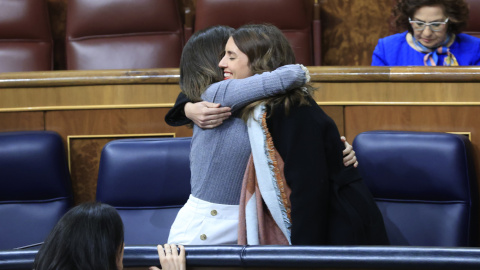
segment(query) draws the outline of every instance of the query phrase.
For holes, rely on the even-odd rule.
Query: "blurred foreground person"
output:
[[[124,241],[124,235],[123,222],[116,209],[109,205],[98,202],[89,202],[78,205],[67,212],[54,227],[35,257],[34,268],[36,270],[123,270]],[[163,270],[185,270],[185,252],[183,246],[180,247],[180,253],[177,253],[176,245],[171,245],[165,244],[165,252],[161,246],[157,247],[161,264]]]

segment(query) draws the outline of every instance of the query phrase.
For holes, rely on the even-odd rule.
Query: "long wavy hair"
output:
[[[117,261],[118,257],[123,250],[124,236],[123,222],[116,209],[109,205],[97,202],[89,202],[77,206],[68,211],[59,221],[53,229],[38,252],[34,262],[34,270],[117,270]]]
[[[225,46],[230,36],[234,29],[227,26],[214,26],[197,32],[191,37],[183,49],[180,64],[180,88],[191,101],[201,101],[201,94],[206,90],[208,86],[216,82],[223,80],[223,72],[218,66],[225,50]]]
[[[267,71],[272,71],[284,65],[296,63],[294,52],[290,44],[281,31],[273,25],[267,24],[253,24],[242,26],[233,32],[232,37],[238,49],[247,55],[249,62],[249,66],[253,74],[260,74]],[[310,104],[306,98],[306,94],[300,87],[285,94],[278,95],[254,102],[245,107],[242,112],[242,119],[246,120],[253,111],[254,107],[260,103],[265,101],[267,108],[271,108],[276,105],[283,103],[287,114],[292,105],[305,105]],[[310,94],[315,89],[308,85],[304,85]]]
[[[465,0],[399,0],[393,10],[393,15],[395,19],[395,25],[398,31],[408,30],[412,34],[413,30],[407,18],[412,18],[415,13],[419,8],[427,6],[438,6],[442,7],[444,13],[449,19],[447,31],[449,33],[457,34],[462,32],[466,28],[469,15],[469,8]]]

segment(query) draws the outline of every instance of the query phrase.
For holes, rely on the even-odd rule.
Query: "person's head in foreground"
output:
[[[67,212],[54,227],[37,254],[34,264],[34,270],[66,269],[65,270],[83,269],[100,270],[98,269],[112,270],[123,269],[123,262],[124,234],[123,223],[116,209],[109,205],[97,202],[90,202],[78,205]]]
[[[38,270],[118,270],[123,270],[124,238],[124,230],[123,223],[116,209],[110,205],[97,202],[88,202],[79,205],[68,211],[59,221],[53,229],[38,252],[35,259],[33,269]],[[179,253],[175,244],[165,244],[164,248],[158,244],[157,248],[162,270],[182,270],[186,269],[186,263],[184,247],[179,245]],[[150,267],[150,269],[159,269],[156,267]]]

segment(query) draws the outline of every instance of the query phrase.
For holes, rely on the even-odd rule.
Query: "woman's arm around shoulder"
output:
[[[308,70],[302,65],[285,65],[273,71],[255,75],[244,79],[231,79],[216,83],[210,86],[202,95],[203,100],[220,104],[231,108],[233,112],[254,101],[278,94],[284,93],[288,90],[294,89],[302,86],[307,82],[309,77]]]

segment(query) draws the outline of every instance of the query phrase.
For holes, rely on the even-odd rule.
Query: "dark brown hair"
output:
[[[122,220],[116,209],[109,205],[98,202],[88,202],[79,205],[69,210],[58,222],[52,230],[37,254],[34,261],[33,269],[38,270],[117,270],[117,261],[119,254],[123,250],[124,236],[124,229]]]
[[[191,101],[201,101],[201,94],[206,90],[208,86],[216,82],[223,80],[223,71],[217,66],[224,53],[226,43],[234,29],[227,26],[214,26],[197,32],[191,37],[183,49],[180,64],[180,88]]]
[[[439,6],[443,9],[445,16],[449,18],[447,33],[460,34],[466,27],[469,16],[469,8],[465,0],[399,0],[393,10],[393,15],[395,19],[395,25],[398,31],[408,30],[411,34],[413,30],[407,18],[412,18],[415,12],[420,8],[426,6]]]
[[[234,31],[232,37],[238,49],[247,55],[249,62],[249,66],[253,74],[260,74],[267,71],[272,71],[284,65],[295,64],[295,56],[292,48],[288,41],[281,31],[275,26],[268,24],[253,24],[243,26]],[[261,102],[266,102],[266,107],[272,107],[277,104],[284,103],[287,113],[291,105],[296,104],[304,105],[308,103],[304,93],[300,87],[287,93],[279,95],[252,103],[246,106],[242,113],[242,117],[245,121],[256,106]],[[313,91],[312,87],[305,85],[309,91]]]

